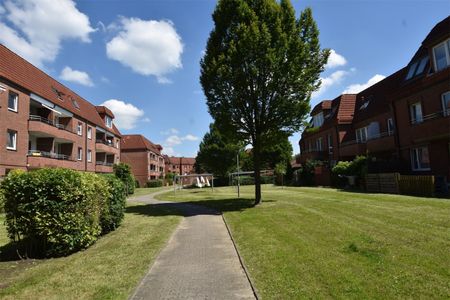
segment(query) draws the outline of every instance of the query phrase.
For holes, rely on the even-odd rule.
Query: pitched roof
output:
[[[27,61],[12,51],[2,44],[0,44],[0,76],[51,102],[76,115],[106,130],[114,133],[120,136],[120,132],[115,127],[112,129],[106,127],[95,106],[80,96]]]
[[[167,163],[175,165],[179,165],[181,161],[181,165],[182,164],[194,165],[196,160],[194,159],[196,158],[184,157],[180,157],[170,156],[164,155],[166,162]]]
[[[142,135],[138,134],[133,134],[131,135],[123,135],[121,141],[121,149],[124,150],[149,150],[157,154],[161,155],[161,150],[163,149],[161,145],[152,143],[152,142]]]
[[[319,113],[324,110],[328,110],[331,109],[332,100],[323,100],[314,107],[311,112],[311,116],[315,115],[315,114]]]
[[[389,95],[395,92],[401,85],[405,77],[406,67],[405,67],[375,84],[360,92],[356,98],[355,110],[353,122],[356,123],[363,121],[370,117],[388,112],[390,109],[390,99]]]
[[[110,109],[105,106],[96,106],[96,109],[99,114],[104,114],[109,116],[113,118],[115,117],[113,113]]]

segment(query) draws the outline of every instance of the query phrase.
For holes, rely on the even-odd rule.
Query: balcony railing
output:
[[[373,135],[367,138],[367,140],[363,141],[355,140],[351,140],[340,144],[341,147],[350,146],[350,145],[359,144],[365,144],[368,142],[386,137],[393,136],[395,131],[392,131],[388,132],[384,132]]]
[[[96,143],[99,143],[104,144],[108,146],[114,147],[114,143],[112,141],[100,139],[96,139]]]
[[[96,165],[106,166],[111,167],[113,166],[113,163],[106,162],[100,161],[96,161]]]
[[[425,115],[420,119],[412,119],[411,122],[412,125],[420,124],[427,121],[431,120],[450,116],[450,108],[431,114]]]
[[[38,150],[29,150],[28,152],[28,156],[38,157],[42,157],[60,160],[71,160],[69,155],[62,154],[51,152],[42,151]]]
[[[30,121],[36,121],[44,123],[55,127],[59,129],[64,130],[71,132],[74,132],[69,129],[65,125],[53,122],[53,121],[40,116],[34,115],[30,115],[29,118]]]

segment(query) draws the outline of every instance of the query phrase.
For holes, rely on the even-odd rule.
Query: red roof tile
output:
[[[33,65],[0,43],[0,76],[8,80],[41,97],[46,99],[80,117],[106,130],[114,133],[120,135],[117,128],[110,129],[105,126],[104,122],[98,113],[95,106],[74,92]]]
[[[142,135],[138,134],[133,134],[135,135],[123,135],[121,141],[121,149],[125,151],[128,150],[149,150],[157,154],[161,155],[161,150],[163,149],[161,145],[152,143],[152,142]]]

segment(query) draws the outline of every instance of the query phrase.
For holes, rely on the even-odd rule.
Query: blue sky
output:
[[[2,0],[0,6],[0,42],[26,58],[94,104],[106,103],[116,113],[117,123],[123,133],[141,133],[155,143],[163,144],[167,154],[195,156],[200,141],[212,120],[208,113],[199,81],[199,62],[213,24],[211,18],[216,1],[162,0],[157,1],[67,0]],[[311,107],[323,99],[332,99],[345,91],[357,91],[406,65],[426,35],[436,23],[448,16],[450,9],[450,1],[363,1],[316,0],[312,1],[292,1],[298,14],[307,6],[311,6],[321,33],[321,46],[335,50],[322,77],[323,88],[312,96]],[[298,152],[299,133],[292,137],[294,153]]]

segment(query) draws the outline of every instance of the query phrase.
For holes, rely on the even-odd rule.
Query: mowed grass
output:
[[[168,187],[156,187],[154,188],[136,188],[134,192],[134,194],[130,195],[130,198],[136,197],[143,196],[153,193],[165,190],[169,190],[172,188]]]
[[[330,298],[365,299],[369,298],[388,299],[397,298],[450,299],[450,200],[412,197],[393,195],[353,193],[321,188],[284,188],[268,186],[263,186],[263,204],[252,208],[254,187],[242,187],[242,199],[237,201],[236,190],[230,187],[198,190],[184,190],[176,193],[172,192],[157,196],[162,199],[176,201],[193,202],[222,210],[246,265],[258,291],[264,299]]]
[[[4,215],[0,215],[0,298],[5,299],[127,299],[148,270],[151,264],[172,233],[181,218],[174,212],[166,208],[151,208],[147,206],[129,202],[124,221],[121,227],[99,239],[94,245],[87,249],[63,258],[43,260],[8,261],[2,253],[7,247],[8,241],[4,224]]]

